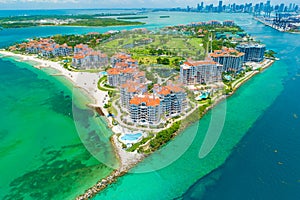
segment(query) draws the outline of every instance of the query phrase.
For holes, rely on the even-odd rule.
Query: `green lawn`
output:
[[[168,35],[136,33],[130,33],[126,32],[116,36],[113,40],[100,44],[97,48],[109,54],[113,54],[115,52],[121,52],[121,51],[130,53],[141,60],[146,63],[153,63],[154,60],[156,60],[158,55],[155,57],[149,53],[150,49],[162,49],[169,52],[173,56],[167,55],[170,57],[191,57],[195,59],[199,59],[203,58],[205,54],[205,50],[202,44],[203,40],[200,38],[192,38],[188,36],[180,35]],[[154,41],[148,44],[139,43],[146,38],[152,38]]]

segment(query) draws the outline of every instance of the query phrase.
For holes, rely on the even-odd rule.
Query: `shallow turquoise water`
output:
[[[105,127],[105,123],[98,118],[94,118],[94,113],[85,107],[90,100],[80,95],[79,91],[72,91],[69,84],[62,84],[63,80],[58,80],[37,69],[25,63],[16,62],[10,59],[5,58],[0,60],[1,101],[0,116],[1,123],[0,132],[1,141],[0,146],[0,169],[1,173],[0,186],[0,199],[15,199],[24,197],[38,199],[58,199],[73,198],[95,183],[101,178],[109,174],[112,170],[99,162],[86,150],[95,151],[98,147],[98,152],[105,153],[111,162],[116,162],[108,141],[110,131]],[[91,137],[99,143],[97,147],[91,141]],[[90,146],[86,149],[82,142]],[[106,138],[103,133],[109,133]]]

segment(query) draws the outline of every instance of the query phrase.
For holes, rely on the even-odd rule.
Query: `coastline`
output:
[[[46,60],[40,59],[35,56],[16,54],[11,52],[0,50],[0,55],[4,55],[4,57],[10,57],[17,58],[17,61],[23,62],[24,61],[33,61],[39,64],[37,65],[31,65],[34,67],[40,69],[45,67],[49,67],[57,70],[62,74],[54,74],[53,77],[58,75],[66,77],[74,86],[81,89],[86,93],[94,100],[94,104],[90,104],[91,107],[98,106],[105,112],[105,116],[107,116],[107,110],[103,109],[104,105],[103,100],[103,91],[97,90],[97,78],[100,78],[98,74],[86,72],[71,72],[64,68],[59,63]],[[128,152],[122,149],[120,142],[118,142],[117,136],[114,134],[111,138],[111,142],[113,146],[115,153],[120,164],[119,168],[115,170],[107,177],[99,181],[92,187],[86,190],[85,193],[77,197],[76,199],[88,199],[94,196],[98,193],[104,189],[109,185],[114,182],[120,177],[124,175],[132,168],[146,157],[152,154],[140,154]],[[253,77],[272,65],[276,60],[268,60],[270,61],[261,67],[262,70],[257,70],[247,75],[243,79],[238,81],[236,85],[233,87],[233,91],[227,95],[221,95],[216,97],[211,105],[205,108],[205,110],[201,113],[197,108],[193,113],[199,114],[198,118],[193,118],[193,120],[181,127],[180,130],[174,133],[174,137],[179,134],[187,127],[194,122],[199,120],[211,109],[223,100],[233,95],[238,88]],[[110,122],[110,118],[106,117],[105,118]]]
[[[133,26],[141,26],[147,24],[143,22],[141,22],[139,23],[130,24],[120,25],[122,24],[118,25],[114,25],[98,26],[87,26],[81,25],[83,26],[76,25],[78,26],[74,25],[42,25],[36,26],[20,27],[3,28],[0,27],[0,31],[3,30],[8,29],[20,29],[25,28],[42,27],[62,27],[79,28],[96,28],[103,27],[101,28],[106,27],[115,27],[126,26],[124,27]]]
[[[300,34],[300,32],[290,31],[283,30],[279,28],[275,27],[271,24],[270,24],[263,20],[257,17],[253,17],[253,19],[265,25],[266,26],[270,27],[280,32],[287,33],[296,34]]]
[[[124,175],[132,168],[137,164],[142,161],[153,153],[147,154],[141,157],[137,160],[135,160],[128,165],[122,170],[121,169],[124,165],[122,167],[122,162],[124,162],[122,155],[122,152],[126,152],[127,155],[129,152],[124,151],[121,146],[117,146],[121,144],[117,141],[117,139],[116,135],[113,135],[111,139],[112,144],[117,157],[121,165],[119,170],[115,170],[112,174],[112,175],[100,181],[92,187],[88,189],[85,193],[77,197],[76,200],[87,200],[93,197],[103,190],[108,186],[113,183],[117,181],[118,178]],[[256,75],[261,73],[268,68],[274,64],[275,60],[272,60],[268,59],[268,62],[263,65],[259,71],[257,70],[247,76],[234,87],[233,86],[233,90],[230,94],[226,95],[222,95],[218,96],[210,106],[206,107],[204,111],[201,113],[198,109],[194,111],[191,115],[195,113],[197,114],[198,118],[193,118],[190,122],[185,124],[186,125],[181,126],[179,130],[173,134],[173,137],[175,137],[192,124],[199,120],[208,112],[224,100],[232,96],[235,92],[240,87],[249,80]],[[266,61],[267,59],[263,60]]]
[[[97,81],[100,75],[96,73],[82,72],[73,72],[68,70],[63,67],[60,63],[47,60],[41,59],[36,56],[17,54],[4,50],[0,50],[0,54],[3,57],[10,57],[14,58],[17,62],[35,62],[30,64],[34,67],[41,70],[43,68],[51,68],[59,72],[56,74],[48,74],[54,76],[62,76],[70,82],[74,88],[78,88],[85,92],[93,102],[90,103],[86,106],[93,107],[99,106],[103,107],[106,102],[104,104],[103,102],[105,98],[105,92],[97,90]],[[108,112],[103,113],[108,115]]]

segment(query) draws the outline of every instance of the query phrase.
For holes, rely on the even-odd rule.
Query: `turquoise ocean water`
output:
[[[28,64],[24,63],[16,62],[11,59],[4,58],[0,60],[1,102],[1,120],[0,167],[1,171],[0,188],[0,198],[9,199],[16,199],[24,197],[31,199],[66,199],[73,198],[85,189],[93,185],[98,179],[107,175],[111,172],[111,169],[100,163],[88,152],[82,142],[84,141],[90,145],[89,149],[96,148],[102,148],[98,150],[115,161],[108,139],[110,132],[106,127],[102,119],[94,117],[94,113],[86,108],[85,104],[90,102],[90,99],[85,98],[79,91],[73,90],[65,80],[54,78],[41,71],[34,68]],[[97,146],[89,140],[97,140],[100,146]],[[76,115],[72,114],[74,111]]]
[[[298,98],[299,94],[296,86],[299,66],[299,35],[279,33],[256,22],[248,15],[177,13],[150,13],[148,19],[143,19],[147,24],[141,27],[153,29],[161,26],[199,21],[233,19],[248,32],[258,39],[266,43],[268,47],[277,51],[281,60],[271,67],[248,82],[231,98],[217,106],[214,111],[207,114],[200,122],[193,124],[166,146],[146,159],[130,172],[139,172],[155,168],[165,159],[172,156],[173,152],[181,149],[182,144],[191,144],[182,156],[170,165],[154,172],[144,173],[130,173],[121,178],[114,184],[99,194],[95,199],[170,199],[179,198],[190,199],[213,198],[214,190],[218,190],[221,196],[232,189],[227,199],[250,199],[254,193],[242,195],[237,198],[230,196],[235,191],[230,186],[232,178],[237,172],[248,174],[261,171],[249,167],[252,171],[242,170],[247,168],[239,166],[244,154],[251,158],[260,153],[256,151],[246,152],[240,156],[236,156],[241,144],[247,149],[245,142],[249,135],[264,135],[267,142],[269,138],[274,138],[273,132],[282,137],[278,142],[291,141],[292,137],[283,137],[283,133],[291,134],[295,132],[294,142],[289,143],[290,148],[286,147],[286,156],[290,156],[296,165],[299,151],[295,146],[295,142],[300,140],[296,134],[299,129],[297,121],[285,130],[286,125],[280,122],[297,119],[293,118],[293,114],[297,114],[298,110],[294,110],[297,101],[288,102],[283,96],[288,96],[288,99]],[[100,179],[112,171],[91,156],[82,143],[80,136],[90,144],[89,148],[99,150],[99,156],[104,157],[112,162],[116,162],[112,152],[108,139],[110,132],[101,118],[97,118],[85,105],[89,100],[80,95],[80,91],[74,90],[63,78],[54,78],[48,75],[51,71],[44,72],[33,68],[29,65],[4,58],[0,62],[1,100],[0,155],[1,172],[0,187],[0,198],[13,199],[17,197],[23,197],[27,199],[68,199],[73,198]],[[12,29],[0,31],[0,46],[4,46],[35,36],[44,36],[61,33],[85,33],[93,31],[104,32],[110,30],[118,30],[129,29],[134,27],[84,28],[62,27],[42,27],[38,28]],[[199,159],[199,150],[211,121],[212,113],[218,114],[227,104],[225,125],[219,141],[210,154],[203,159]],[[261,159],[257,164],[257,168],[267,166],[271,162],[278,165],[273,159]],[[283,169],[293,171],[296,178],[300,172],[295,170],[295,165],[291,165]],[[169,19],[160,19],[158,15],[171,15]],[[300,187],[296,179],[291,188]],[[255,180],[249,183],[254,190],[256,184]],[[236,187],[242,187],[236,177]],[[270,129],[271,125],[282,127],[275,129]],[[236,167],[234,171],[230,171],[232,164]],[[266,189],[265,198],[271,192]],[[260,124],[269,123],[266,128]],[[284,109],[289,105],[293,110]],[[239,143],[246,134],[248,136]],[[221,166],[218,171],[211,172]],[[232,163],[228,168],[226,163]],[[290,193],[297,191],[290,189]],[[277,120],[276,124],[270,123]],[[282,116],[279,120],[278,115]]]

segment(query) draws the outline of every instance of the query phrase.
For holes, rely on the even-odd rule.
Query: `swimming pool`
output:
[[[107,75],[107,72],[103,71],[104,72],[100,72],[100,75],[105,76]]]
[[[225,75],[224,78],[229,81],[233,80],[231,79],[233,78],[229,75]]]
[[[138,133],[134,134],[126,134],[122,136],[121,135],[121,140],[128,142],[133,142],[139,140],[142,135],[142,133]]]
[[[202,94],[197,97],[196,96],[196,100],[208,99],[207,98],[209,97],[210,93],[208,92],[202,92],[204,93],[200,93]]]

